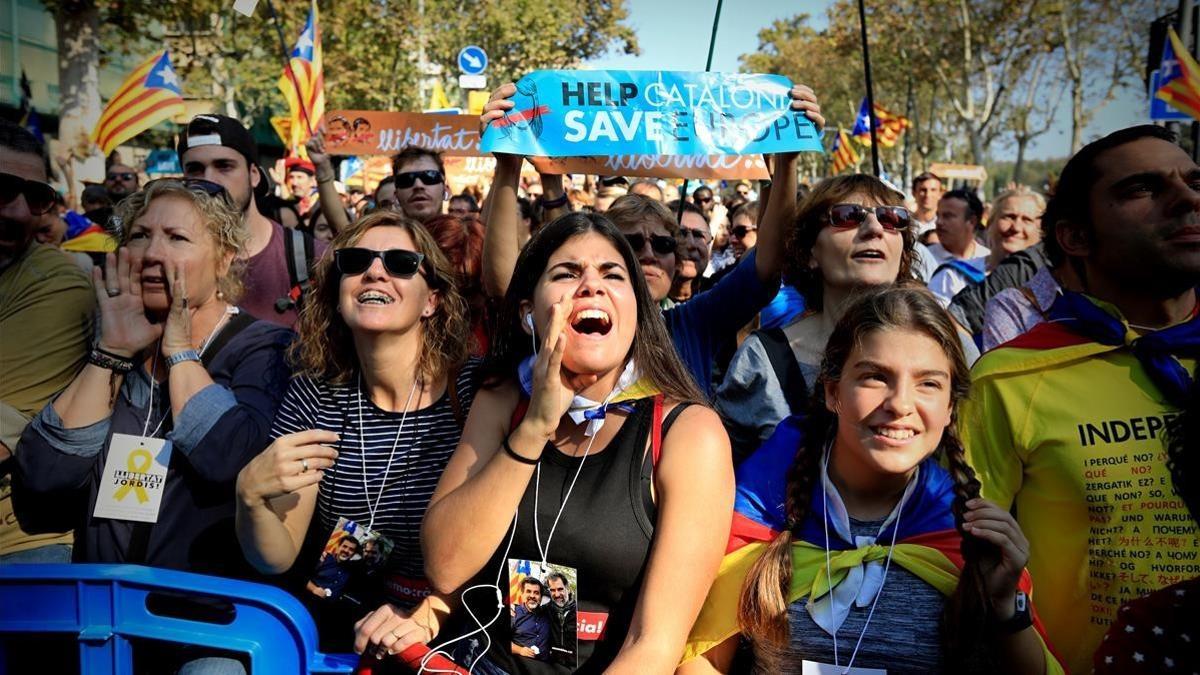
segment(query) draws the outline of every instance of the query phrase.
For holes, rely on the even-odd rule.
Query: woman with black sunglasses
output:
[[[396,211],[373,212],[337,235],[315,270],[311,294],[298,323],[300,336],[292,352],[298,370],[271,430],[274,442],[243,469],[238,482],[238,534],[247,558],[263,573],[278,574],[291,570],[289,585],[316,616],[324,650],[363,651],[368,647],[378,656],[430,640],[448,606],[430,592],[423,568],[418,529],[433,490],[461,435],[463,421],[474,397],[476,362],[468,359],[469,312],[450,264],[426,228]]]
[[[817,376],[824,347],[837,321],[858,292],[912,278],[913,234],[908,226],[912,218],[904,206],[903,196],[872,176],[860,175],[832,177],[818,184],[799,207],[787,246],[784,275],[806,299],[808,310],[785,327],[753,332],[740,346],[716,392],[716,404],[730,437],[736,462],[758,449],[784,417],[801,412]]]

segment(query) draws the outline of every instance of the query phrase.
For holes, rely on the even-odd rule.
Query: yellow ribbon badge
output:
[[[142,446],[127,455],[127,469],[128,473],[144,474],[151,467],[153,460],[151,453]],[[115,500],[120,501],[133,489],[140,504],[148,501],[149,497],[140,478],[129,478],[127,483],[115,492]]]

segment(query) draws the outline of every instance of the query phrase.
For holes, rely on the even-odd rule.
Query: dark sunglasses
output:
[[[392,277],[411,279],[420,269],[424,260],[424,254],[404,249],[390,249],[382,251],[358,247],[350,247],[334,250],[334,262],[337,270],[344,275],[355,275],[363,273],[368,269],[376,258],[382,259],[384,267]]]
[[[405,189],[412,188],[418,179],[425,186],[441,185],[444,181],[443,175],[438,170],[424,170],[422,171],[403,172],[395,175],[395,186],[399,189]]]
[[[664,255],[675,252],[677,248],[676,240],[673,237],[665,235],[651,235],[649,238],[650,245],[653,252],[658,255]],[[639,253],[644,249],[647,239],[643,234],[626,234],[625,237],[628,242],[635,253]]]
[[[118,173],[111,173],[107,174],[107,180],[122,180],[127,181],[136,179],[136,174],[131,172],[120,172]]]
[[[911,221],[910,213],[906,208],[895,206],[881,206],[871,209],[855,204],[840,204],[832,206],[829,213],[829,224],[838,229],[854,229],[860,227],[866,220],[869,212],[873,211],[879,223],[886,231],[893,232],[907,229]]]
[[[681,235],[685,238],[689,238],[702,241],[707,241],[709,234],[707,231],[696,228],[685,228],[680,228]]]
[[[7,205],[16,199],[18,195],[23,195],[31,215],[42,215],[50,211],[56,203],[57,194],[53,187],[44,182],[28,180],[12,174],[0,172],[0,205]]]
[[[731,234],[737,238],[742,239],[746,237],[748,233],[756,231],[757,227],[751,227],[742,225],[731,228]]]

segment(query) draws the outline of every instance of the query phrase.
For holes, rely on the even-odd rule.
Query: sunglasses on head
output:
[[[739,239],[743,239],[751,232],[755,231],[758,228],[744,225],[740,225],[732,228],[730,232],[735,237]]]
[[[382,259],[384,267],[391,276],[408,279],[418,273],[424,261],[424,255],[410,250],[402,249],[391,249],[380,251],[359,247],[349,247],[334,251],[334,261],[336,269],[343,275],[355,275],[363,273],[368,269],[376,258]]]
[[[7,205],[16,199],[18,195],[24,195],[26,203],[31,215],[41,215],[50,211],[56,203],[57,194],[53,187],[44,182],[28,180],[12,174],[0,172],[0,205]]]
[[[201,194],[205,194],[211,197],[220,198],[229,202],[230,198],[224,186],[209,180],[197,178],[185,178],[181,179],[173,178],[164,178],[151,181],[145,184],[144,188],[148,189],[153,185],[161,183],[180,184],[187,189],[195,193]]]
[[[677,247],[676,241],[673,237],[665,235],[650,235],[649,240],[652,251],[658,255],[663,255],[674,253]],[[646,236],[641,234],[626,234],[625,237],[628,242],[635,253],[640,253],[645,247],[647,240]]]
[[[424,170],[420,171],[403,172],[395,175],[395,186],[399,189],[405,189],[412,188],[418,179],[424,186],[430,186],[442,184],[444,180],[443,174],[436,170]]]
[[[910,224],[910,213],[906,208],[895,206],[881,206],[871,209],[855,204],[839,204],[831,207],[829,215],[829,224],[838,229],[851,229],[858,228],[867,218],[869,212],[874,212],[877,220],[884,229],[891,232],[907,229]]]

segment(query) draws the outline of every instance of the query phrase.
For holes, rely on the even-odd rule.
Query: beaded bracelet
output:
[[[134,362],[130,359],[120,356],[96,347],[92,351],[87,358],[88,363],[114,372],[120,374],[125,374],[133,370],[134,366]]]
[[[534,466],[539,463],[539,459],[533,459],[525,457],[515,452],[509,443],[507,435],[502,442],[502,447],[506,453],[513,459],[523,464]]]

